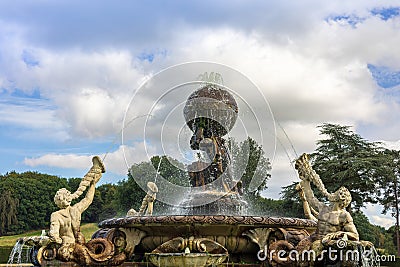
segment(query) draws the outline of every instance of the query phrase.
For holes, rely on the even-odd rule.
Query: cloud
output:
[[[383,146],[388,149],[395,150],[400,150],[400,140],[396,140],[398,141],[379,141],[382,142]]]
[[[399,35],[394,34],[393,26],[377,18],[369,17],[358,28],[346,27],[335,21],[329,22],[322,20],[318,23],[310,24],[310,34],[302,36],[298,35],[289,36],[278,43],[263,33],[262,30],[246,33],[236,28],[234,24],[230,27],[202,28],[183,27],[179,37],[165,43],[169,52],[158,60],[152,59],[152,65],[147,65],[151,73],[166,65],[184,61],[201,59],[221,62],[238,69],[249,76],[260,88],[269,102],[275,117],[282,126],[298,151],[310,151],[314,148],[317,135],[316,126],[324,122],[333,122],[353,125],[364,124],[377,124],[388,111],[386,99],[376,99],[377,87],[367,67],[368,62],[384,60],[395,54],[374,44],[384,39],[391,46],[398,42]],[[121,123],[124,112],[133,91],[145,76],[140,64],[145,64],[132,51],[121,49],[106,49],[93,51],[71,48],[60,51],[25,45],[24,40],[19,37],[13,41],[18,45],[4,47],[11,57],[14,67],[7,73],[3,73],[6,80],[11,80],[14,87],[28,91],[34,88],[40,88],[41,95],[47,98],[58,107],[55,116],[68,127],[70,136],[95,138],[118,133],[122,127]],[[140,106],[153,104],[156,99],[152,99],[153,95],[147,92],[133,102],[133,108],[140,111]],[[368,51],[364,47],[364,41],[372,44]],[[159,146],[158,140],[152,139],[152,145]],[[249,98],[253,97],[244,91],[240,93]],[[375,35],[381,35],[380,39],[370,39]],[[176,120],[177,128],[184,123]],[[26,64],[27,59],[36,64]],[[153,124],[154,129],[162,127]],[[157,114],[160,118],[166,114]],[[2,85],[13,90],[6,84]]]
[[[17,137],[30,140],[37,138],[43,138],[45,135],[48,140],[66,141],[69,137],[66,127],[57,117],[56,107],[51,105],[48,101],[39,99],[34,99],[15,97],[10,97],[3,93],[0,100],[0,124],[3,127],[8,127],[8,134]]]
[[[130,166],[135,163],[147,161],[156,154],[155,152],[155,148],[151,146],[144,148],[143,143],[138,142],[130,146],[119,146],[117,150],[98,155],[103,159],[107,171],[118,174],[126,175]],[[60,168],[75,169],[88,169],[91,165],[92,155],[62,154],[51,153],[36,157],[24,158],[24,164],[32,167],[43,166],[48,166]]]
[[[361,58],[349,56],[345,62],[337,62],[337,58],[326,57],[323,51],[317,51],[324,47],[331,46],[340,40],[332,40],[331,44],[325,44],[323,40],[328,36],[328,30],[318,35],[318,42],[299,40],[292,40],[301,43],[301,49],[297,45],[277,46],[268,40],[255,35],[247,35],[229,29],[211,32],[197,32],[192,35],[202,36],[200,38],[193,37],[192,44],[182,49],[181,58],[192,59],[201,58],[209,60],[217,60],[231,66],[236,67],[250,76],[260,87],[269,100],[278,119],[291,119],[290,115],[316,121],[321,119],[369,120],[376,118],[376,114],[381,111],[382,105],[374,100],[374,84],[370,74],[367,70],[366,65],[360,63]],[[199,52],[195,55],[191,54],[192,49]],[[308,50],[312,50],[314,55],[311,57]],[[343,53],[343,49],[337,53]],[[181,47],[178,43],[177,47]]]
[[[0,60],[0,88],[11,94],[17,90],[21,90],[29,94],[36,90],[40,92],[40,97],[56,107],[53,115],[62,123],[69,126],[72,135],[89,138],[100,137],[106,135],[118,133],[121,129],[122,118],[130,98],[130,94],[136,89],[144,76],[134,62],[139,60],[132,57],[130,53],[122,51],[106,51],[95,53],[86,53],[82,51],[70,50],[62,52],[48,51],[42,48],[30,48],[27,56],[28,45],[22,44],[23,40],[13,40],[7,46],[0,46],[0,52],[3,56]],[[17,112],[14,117],[18,116]]]
[[[59,1],[55,4],[48,1],[15,1],[11,4],[0,3],[0,16],[3,20],[10,21],[23,25],[25,29],[24,38],[34,45],[56,50],[79,46],[85,49],[103,49],[109,47],[136,49],[137,47],[158,48],[159,44],[167,44],[177,38],[184,38],[185,32],[194,29],[215,29],[228,26],[242,32],[258,32],[278,43],[290,36],[300,36],[312,33],[312,25],[333,14],[341,15],[355,13],[359,16],[371,15],[371,10],[393,6],[397,4],[390,0],[379,1],[379,7],[374,0],[354,1],[347,3],[340,1],[331,1],[327,3],[315,0],[304,0],[300,2],[286,1],[232,1],[228,4],[222,1],[205,0],[200,2],[165,1],[150,1],[145,4],[133,1],[106,2],[90,1],[74,1]]]
[[[91,158],[90,156],[79,155],[71,154],[64,155],[54,154],[48,154],[35,158],[25,158],[24,163],[25,164],[32,167],[43,165],[55,167],[67,168],[84,169],[90,166]]]
[[[164,49],[160,59],[155,61],[153,52],[143,52],[142,46],[135,44],[132,49],[109,45],[107,39],[115,41],[114,31],[106,40],[92,39],[104,46],[88,50],[72,46],[58,50],[53,47],[33,42],[28,44],[28,29],[43,26],[44,31],[48,34],[56,28],[48,21],[55,18],[36,17],[42,7],[52,10],[63,19],[67,18],[46,2],[36,4],[32,3],[25,7],[34,11],[27,17],[23,17],[16,8],[15,21],[26,22],[21,25],[7,22],[2,30],[9,36],[8,43],[0,47],[4,52],[3,68],[9,70],[0,75],[4,88],[21,88],[28,91],[39,87],[43,96],[53,101],[59,107],[56,115],[69,126],[73,134],[92,138],[120,131],[123,113],[133,90],[144,76],[142,66],[146,66],[150,72],[158,70],[163,66],[189,60],[212,60],[233,66],[250,75],[260,87],[270,102],[276,118],[283,123],[295,120],[314,125],[327,121],[354,124],[378,122],[387,112],[386,105],[375,98],[376,87],[367,68],[367,64],[381,62],[389,65],[397,56],[395,47],[400,41],[395,26],[365,11],[374,7],[372,2],[347,4],[342,7],[334,4],[324,7],[318,3],[314,8],[312,16],[302,16],[311,11],[305,7],[317,2],[307,0],[304,7],[285,4],[254,2],[260,7],[254,15],[250,26],[241,19],[236,22],[238,10],[246,13],[250,5],[236,2],[226,6],[230,23],[220,23],[218,13],[223,7],[215,3],[211,11],[200,8],[195,4],[183,6],[189,14],[196,9],[201,13],[207,13],[210,20],[198,19],[197,14],[189,19],[185,13],[174,16],[174,8],[166,7],[166,14],[151,14],[161,21],[168,16],[175,28],[161,27],[174,33],[162,42]],[[337,21],[324,21],[323,17],[333,12],[342,13],[349,9],[366,19],[355,28],[343,25]],[[283,33],[278,43],[268,32],[277,33],[284,23],[291,29],[294,21],[299,26],[300,18],[306,18],[305,27]],[[264,8],[275,9],[287,15],[293,13],[296,17],[282,16],[279,23],[267,23],[276,20],[275,14],[260,12]],[[89,13],[89,3],[80,7],[81,11],[98,20],[98,13]],[[76,9],[76,3],[61,3],[67,14]],[[139,60],[144,55],[151,55],[151,66]],[[118,7],[104,4],[98,8],[111,11]],[[156,22],[146,25],[147,29],[157,26]],[[65,34],[72,29],[58,29]],[[93,28],[89,19],[85,27]],[[83,39],[73,35],[67,38]],[[157,28],[156,39],[161,28]],[[132,6],[126,1],[127,8]],[[138,35],[142,41],[144,35]],[[266,22],[269,27],[262,27]],[[84,29],[79,34],[85,34]],[[390,19],[396,21],[396,17]]]
[[[369,217],[371,223],[376,225],[380,225],[386,228],[386,229],[394,225],[395,223],[395,219],[389,215],[385,214],[381,214],[382,209],[382,207],[378,205],[368,204],[366,204],[366,206],[363,210],[365,214]],[[380,214],[381,215],[378,215],[376,214]]]
[[[371,218],[372,219],[371,222],[373,224],[382,226],[387,229],[394,225],[394,221],[392,217],[392,219],[386,218],[381,217],[376,215],[372,215]]]

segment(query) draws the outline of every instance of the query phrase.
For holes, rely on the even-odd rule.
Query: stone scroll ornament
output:
[[[125,249],[133,244],[128,244],[127,240],[130,240],[137,244],[143,236],[143,233],[127,233],[114,229],[107,230],[107,233],[95,233],[90,241],[86,242],[84,237],[80,230],[81,218],[83,212],[89,207],[93,200],[94,196],[96,183],[99,181],[105,171],[105,168],[100,158],[96,156],[92,158],[93,165],[81,181],[79,187],[76,192],[72,193],[64,188],[58,190],[54,198],[54,202],[59,208],[59,210],[51,214],[50,225],[50,229],[47,235],[39,238],[31,238],[30,242],[33,246],[30,257],[32,263],[36,266],[42,266],[53,260],[58,260],[64,262],[74,262],[81,266],[114,266],[122,264],[128,258],[126,251],[130,254],[132,249]],[[75,204],[71,205],[72,201],[80,197],[86,190],[86,195],[79,201]]]
[[[272,266],[363,266],[361,267],[379,266],[379,261],[376,260],[376,251],[372,243],[365,241],[360,241],[358,232],[353,222],[352,216],[346,209],[349,205],[352,199],[349,190],[344,187],[340,187],[336,192],[332,193],[328,192],[319,176],[312,168],[307,154],[303,154],[296,162],[295,167],[301,180],[296,189],[298,190],[303,201],[305,214],[308,218],[317,220],[317,227],[316,232],[300,240],[289,239],[285,237],[268,245],[268,251],[270,252],[267,256],[269,261]],[[311,186],[311,182],[328,200],[330,204],[326,204],[315,197]],[[278,256],[279,251],[286,251],[286,255],[281,253]],[[253,233],[253,238],[257,238],[256,233]],[[335,252],[333,254],[328,251]]]

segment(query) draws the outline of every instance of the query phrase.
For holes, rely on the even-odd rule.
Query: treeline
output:
[[[72,178],[68,179],[36,172],[30,172],[18,173],[13,171],[0,176],[0,235],[8,235],[17,234],[31,230],[44,229],[49,227],[50,214],[58,209],[54,203],[54,194],[61,188],[66,188],[73,192],[78,188],[81,178]],[[116,190],[116,186],[111,184],[105,184],[97,187],[93,203],[83,215],[82,222],[94,222],[111,215],[115,214],[114,210],[113,197]]]
[[[310,154],[313,167],[320,176],[329,192],[334,192],[341,186],[346,186],[351,192],[353,200],[349,208],[361,238],[372,242],[387,253],[396,254],[398,226],[394,226],[386,230],[380,226],[372,225],[360,209],[367,203],[378,203],[384,206],[383,212],[391,212],[394,218],[398,218],[399,169],[400,151],[384,149],[380,143],[370,142],[352,131],[350,127],[331,124],[324,124],[319,127],[323,139],[317,141],[317,150]],[[48,228],[49,215],[57,209],[52,199],[57,190],[64,187],[73,192],[77,189],[81,178],[72,178],[68,179],[35,172],[22,173],[10,172],[0,176],[0,235],[21,233],[29,230]],[[130,208],[138,210],[145,193],[145,185],[147,181],[154,181],[158,175],[176,185],[189,186],[189,178],[182,163],[165,156],[155,156],[150,161],[134,164],[129,170],[127,178],[115,184],[104,184],[97,187],[93,203],[82,217],[82,222],[96,222],[116,216],[124,216]],[[263,198],[261,194],[267,187],[271,166],[269,159],[265,157],[262,147],[254,140],[250,138],[240,143],[230,140],[229,144],[234,168],[244,169],[241,179],[243,186],[245,199],[249,204],[249,214],[294,217],[304,218],[302,204],[295,189],[295,183],[282,188],[281,199],[277,200]],[[154,209],[156,214],[164,214],[170,207],[157,200]],[[258,179],[257,188],[249,188],[253,178]],[[164,194],[176,195],[175,192],[164,192],[160,190],[159,195]],[[239,155],[249,155],[245,160]],[[324,199],[316,192],[317,197]]]

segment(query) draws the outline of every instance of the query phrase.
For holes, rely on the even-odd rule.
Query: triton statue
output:
[[[93,166],[82,180],[77,191],[73,194],[64,188],[58,190],[54,198],[54,203],[61,209],[52,213],[50,221],[51,221],[49,234],[50,240],[63,245],[63,246],[67,246],[76,242],[81,243],[83,236],[80,231],[81,216],[84,211],[89,207],[93,200],[95,191],[95,185],[100,179],[105,170],[104,166],[99,157],[93,157]],[[80,201],[72,206],[71,205],[72,200],[79,197],[84,192],[89,185],[89,188],[84,198]]]
[[[58,190],[54,198],[54,202],[60,209],[51,214],[51,220],[50,229],[47,236],[33,237],[24,238],[22,241],[29,245],[33,246],[30,253],[30,259],[34,266],[46,266],[48,261],[58,260],[64,262],[74,262],[80,266],[116,266],[121,264],[132,255],[134,248],[145,234],[139,230],[115,229],[107,231],[97,231],[92,237],[91,241],[86,242],[84,236],[80,231],[81,217],[82,213],[89,207],[93,200],[94,196],[96,183],[99,181],[105,171],[105,168],[100,158],[96,155],[93,159],[93,165],[89,171],[83,178],[76,192],[72,193],[64,188]],[[87,190],[85,197],[75,204],[71,205],[72,201],[82,195]],[[147,205],[147,210],[151,212],[151,200]]]
[[[269,260],[270,266],[334,266],[371,267],[380,266],[376,258],[376,251],[372,243],[367,241],[359,241],[359,234],[353,222],[352,216],[346,209],[349,205],[352,199],[349,190],[344,187],[340,187],[336,192],[332,193],[328,192],[319,176],[312,168],[307,154],[303,154],[296,162],[295,167],[301,181],[296,187],[303,202],[303,206],[306,217],[311,220],[317,221],[317,227],[315,232],[301,231],[297,229],[264,228],[254,229],[243,233],[260,246],[260,255]],[[328,205],[316,198],[311,187],[311,183],[328,199],[329,203]],[[283,235],[283,239],[276,234]]]
[[[301,180],[300,187],[304,193],[305,199],[305,203],[309,203],[312,209],[318,210],[318,222],[316,239],[326,243],[335,239],[345,238],[357,241],[359,240],[359,236],[350,213],[346,210],[352,199],[350,193],[347,188],[341,187],[334,193],[328,193],[323,184],[319,176],[312,168],[308,160],[307,154],[303,154],[296,162],[296,168]],[[320,201],[315,197],[311,188],[311,181],[328,199],[331,204],[327,205]]]
[[[379,266],[379,262],[375,260],[376,252],[372,243],[365,241],[359,241],[359,234],[353,222],[352,216],[346,209],[349,205],[352,199],[349,190],[344,187],[340,187],[336,192],[332,193],[328,192],[319,176],[312,168],[307,154],[303,154],[296,162],[295,167],[301,180],[295,189],[299,191],[300,198],[303,202],[303,206],[306,217],[317,222],[317,229],[314,233],[301,239],[289,238],[273,242],[269,247],[270,254],[269,259],[272,266],[359,266],[366,267]],[[329,203],[328,205],[316,198],[311,187],[311,183],[328,199]],[[262,236],[254,231],[248,234],[253,237]],[[282,250],[287,252],[287,256],[283,257],[279,254]],[[297,233],[293,230],[292,236]],[[271,233],[267,232],[266,238]]]

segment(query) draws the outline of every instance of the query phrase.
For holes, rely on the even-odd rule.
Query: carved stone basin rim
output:
[[[142,225],[163,224],[203,224],[236,225],[250,225],[248,226],[267,225],[275,226],[277,225],[291,227],[308,227],[312,228],[316,227],[316,222],[311,220],[295,218],[258,216],[243,216],[221,215],[167,215],[163,216],[138,216],[115,218],[105,220],[99,223],[99,227],[107,228],[120,227],[133,227]]]
[[[183,267],[194,267],[213,266],[218,265],[224,262],[227,258],[229,254],[219,254],[197,253],[146,253],[147,259],[155,265],[161,267],[174,267],[178,266]]]

